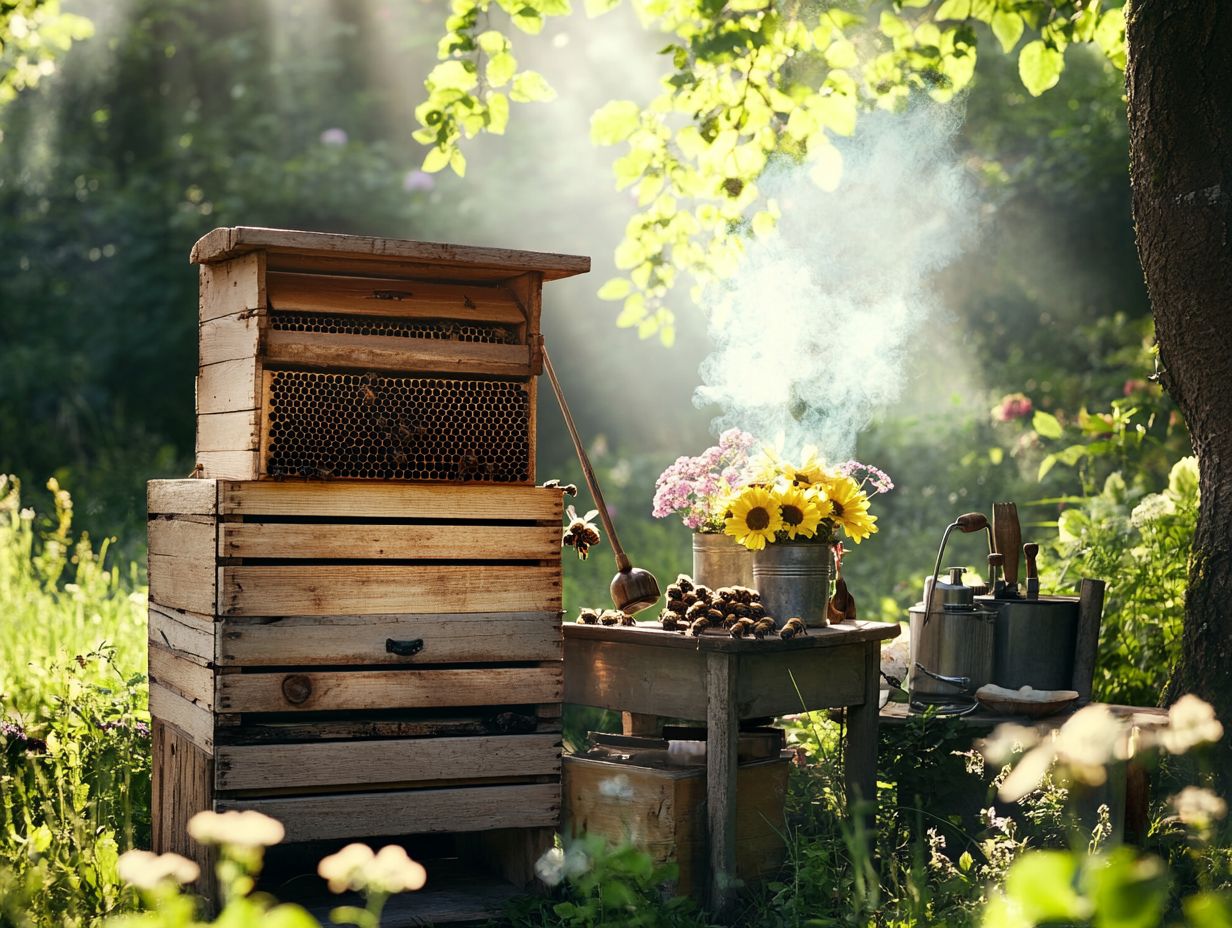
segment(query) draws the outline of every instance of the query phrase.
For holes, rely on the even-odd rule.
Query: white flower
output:
[[[200,874],[199,866],[194,862],[177,854],[167,853],[159,855],[149,851],[133,849],[126,852],[117,860],[117,871],[123,881],[139,889],[152,890],[165,883],[185,884],[196,880]]]
[[[535,872],[539,879],[548,886],[554,887],[560,884],[565,874],[565,854],[562,848],[554,847],[543,854],[535,864]]]
[[[285,829],[279,821],[252,810],[219,812],[206,811],[199,812],[190,819],[187,826],[188,834],[197,841],[207,844],[229,845],[239,847],[264,847],[280,843],[285,835]]]
[[[1095,786],[1106,781],[1106,766],[1113,761],[1127,759],[1130,748],[1127,726],[1105,705],[1091,704],[1078,711],[1056,731],[1025,754],[1000,786],[997,794],[1004,802],[1016,801],[1039,787],[1054,762],[1060,763],[1069,779]],[[997,739],[1000,726],[990,741],[990,747],[1003,749],[1005,738]],[[1000,763],[996,758],[1005,755],[992,752],[986,746],[985,755],[991,761]],[[1020,728],[1015,734],[1021,737],[1027,737]]]
[[[591,863],[590,858],[579,844],[575,844],[566,851],[564,859],[564,874],[570,878],[575,878],[585,873],[590,869]]]
[[[1227,804],[1223,799],[1209,789],[1192,786],[1188,786],[1179,793],[1171,798],[1170,802],[1182,822],[1189,826],[1200,829],[1206,829],[1216,821],[1225,817],[1227,813]]]
[[[409,857],[404,849],[398,845],[388,845],[379,851],[372,862],[364,870],[368,888],[379,890],[389,893],[397,893],[420,890],[425,884],[428,877],[423,866]]]
[[[1210,705],[1195,695],[1187,693],[1169,708],[1169,725],[1158,733],[1159,743],[1171,754],[1182,754],[1193,748],[1203,744],[1217,742],[1223,737],[1223,728]]]
[[[346,846],[336,853],[323,858],[318,864],[318,875],[327,880],[330,892],[341,893],[351,889],[356,890],[364,888],[359,876],[360,872],[376,858],[371,848],[362,843],[353,843]]]
[[[35,509],[27,507],[20,510],[19,516],[24,521],[31,522],[35,517]],[[1,490],[4,484],[0,484],[0,488]]]
[[[1172,498],[1164,494],[1152,494],[1143,498],[1133,510],[1130,519],[1132,526],[1139,529],[1176,512],[1176,507]]]

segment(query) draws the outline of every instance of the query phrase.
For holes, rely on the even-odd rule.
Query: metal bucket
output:
[[[910,694],[913,702],[951,703],[973,700],[975,690],[992,681],[996,612],[979,607],[950,611],[934,606],[925,626],[924,605],[920,603],[909,610],[911,637],[910,670]]]
[[[753,585],[761,595],[761,602],[780,628],[790,617],[799,617],[809,626],[827,626],[826,607],[829,600],[834,572],[833,547],[829,544],[787,541],[769,544],[763,550],[753,552]]]
[[[753,568],[753,552],[746,548],[729,535],[718,533],[696,533],[692,535],[693,565],[692,577],[695,583],[705,585],[713,589],[728,586],[754,587]]]
[[[1041,690],[1071,689],[1079,612],[1078,597],[1046,596],[1035,600],[994,600],[981,597],[976,601],[996,611],[995,630],[995,650],[992,682],[1012,690],[1025,686]]]

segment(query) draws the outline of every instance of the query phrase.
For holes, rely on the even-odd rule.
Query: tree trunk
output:
[[[1168,702],[1192,691],[1214,705],[1228,732],[1232,734],[1232,4],[1225,0],[1135,0],[1129,10],[1127,83],[1132,191],[1138,250],[1154,314],[1161,381],[1184,415],[1199,462],[1201,501],[1190,564],[1181,660],[1170,683]]]

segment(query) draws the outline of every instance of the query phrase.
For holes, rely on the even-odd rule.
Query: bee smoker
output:
[[[963,714],[976,708],[975,690],[991,681],[993,671],[995,611],[975,601],[976,589],[963,583],[964,567],[948,567],[946,579],[940,578],[939,572],[948,539],[955,528],[966,534],[988,529],[991,548],[991,534],[987,517],[980,513],[965,513],[945,529],[933,571],[925,584],[924,599],[909,610],[911,634],[909,692],[912,707],[918,710],[931,705],[943,714]]]

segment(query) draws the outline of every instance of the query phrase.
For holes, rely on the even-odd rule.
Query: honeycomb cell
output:
[[[475,343],[500,344],[520,344],[516,327],[493,323],[432,319],[413,319],[273,310],[270,315],[271,330],[311,333],[447,340]]]

